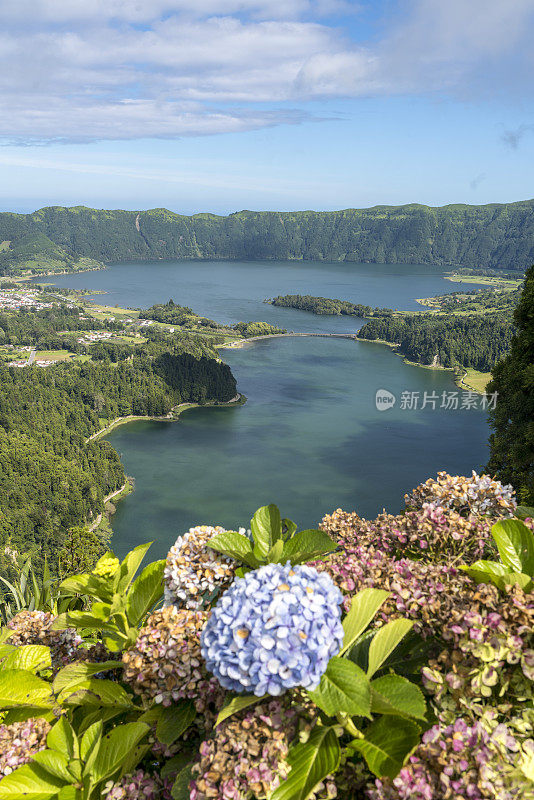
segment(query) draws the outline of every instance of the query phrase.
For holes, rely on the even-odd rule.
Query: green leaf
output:
[[[421,719],[425,719],[426,709],[425,699],[419,687],[405,678],[394,674],[389,674],[376,679],[371,682],[371,709],[372,713],[407,716]]]
[[[122,669],[124,666],[123,661],[118,661],[94,662],[81,662],[69,664],[58,672],[53,682],[54,691],[58,693],[67,687],[71,687],[84,681],[96,674],[114,669]]]
[[[283,518],[281,521],[282,525],[282,535],[284,540],[290,539],[295,533],[297,529],[297,525],[291,520],[287,518]]]
[[[254,569],[260,564],[254,556],[251,543],[247,537],[237,532],[228,531],[220,534],[217,534],[207,542],[207,546],[237,561],[245,563]]]
[[[289,750],[288,759],[291,769],[288,776],[275,791],[271,796],[271,800],[306,800],[316,785],[328,775],[335,772],[339,765],[341,753],[337,737],[333,728],[318,725],[313,730],[307,742],[298,744]]]
[[[369,649],[368,664],[367,674],[370,678],[376,672],[387,659],[405,635],[410,631],[413,626],[413,622],[405,619],[398,619],[388,623],[377,631],[371,642]]]
[[[343,647],[340,654],[346,652],[364,631],[375,616],[381,606],[390,595],[387,591],[371,588],[367,588],[360,591],[353,597],[350,610],[343,620],[344,636]]]
[[[128,594],[126,606],[126,611],[130,625],[135,625],[139,624],[147,613],[152,607],[163,595],[163,576],[166,560],[161,560],[149,564],[137,578],[133,583]]]
[[[139,745],[131,750],[124,759],[121,764],[120,768],[119,777],[134,771],[140,762],[151,748],[151,743],[147,742]]]
[[[18,722],[22,722],[35,717],[41,717],[52,723],[56,720],[53,710],[53,702],[44,706],[23,705],[17,706],[6,711],[2,715],[2,723],[8,725]]]
[[[15,651],[9,654],[2,664],[2,669],[20,669],[32,672],[52,667],[51,666],[50,648],[42,645],[25,645],[17,647]]]
[[[319,530],[308,529],[295,534],[292,538],[285,542],[281,559],[281,564],[289,560],[294,565],[314,560],[325,554],[333,551],[337,548],[337,544],[324,532]]]
[[[334,657],[329,660],[327,669],[322,677],[318,688],[307,692],[313,702],[327,714],[333,717],[339,712],[344,712],[352,716],[370,717],[371,703],[371,692],[369,679],[360,667],[345,658]]]
[[[281,519],[279,509],[273,504],[259,508],[254,515],[251,521],[251,529],[255,545],[254,550],[255,557],[265,557],[271,548],[281,536]]]
[[[92,771],[95,781],[98,782],[112,775],[119,767],[130,751],[138,745],[141,740],[149,731],[149,726],[139,722],[132,722],[123,725],[119,725],[102,738]]]
[[[460,569],[464,570],[476,583],[493,583],[495,578],[499,578],[508,573],[510,568],[499,562],[484,560],[480,560],[470,565],[460,565]]]
[[[360,752],[364,757],[371,772],[378,777],[395,777],[402,767],[406,757],[417,744],[420,737],[420,729],[418,725],[410,720],[399,717],[382,716],[366,729],[364,739],[356,739],[351,743],[350,748]]]
[[[115,682],[107,680],[91,678],[75,685],[74,687],[68,687],[62,691],[58,698],[60,703],[70,706],[82,705],[110,707],[127,709],[134,706],[132,698],[121,685]]]
[[[72,627],[79,629],[85,628],[101,630],[105,625],[105,619],[90,612],[82,611],[70,611],[59,615],[52,624],[51,629],[56,630],[60,630]]]
[[[190,764],[194,755],[194,751],[186,750],[167,760],[161,769],[160,776],[164,778],[171,776],[180,772],[186,765]]]
[[[261,697],[254,695],[239,695],[226,700],[216,720],[215,727],[222,723],[226,719],[239,711],[265,699],[269,695],[264,695]]]
[[[196,710],[192,701],[186,701],[173,706],[163,708],[156,729],[156,734],[159,741],[170,746],[183,734],[196,717]]]
[[[60,587],[65,593],[76,594],[95,596],[101,589],[102,580],[98,576],[88,573],[81,574],[68,577],[61,582]]]
[[[46,800],[58,794],[65,782],[49,774],[39,766],[30,763],[22,766],[0,780],[0,800],[36,800]]]
[[[412,630],[401,641],[382,665],[381,670],[387,669],[405,677],[415,676],[419,679],[421,668],[427,664],[432,650],[434,646],[434,640],[430,637],[424,639],[420,634],[416,633]],[[366,658],[365,668],[358,660],[354,659],[354,661],[367,670],[368,663]],[[350,655],[351,659],[355,648],[352,649]]]
[[[73,729],[67,720],[65,716],[61,716],[57,723],[52,727],[47,736],[47,747],[51,750],[64,754],[70,758],[74,758],[78,756],[77,750],[78,744]]]
[[[498,562],[486,561],[480,560],[469,566],[461,565],[460,568],[466,572],[476,583],[489,583],[493,584],[503,591],[507,586],[518,585],[527,592],[533,587],[533,579],[528,575],[511,571],[507,566]]]
[[[180,771],[177,776],[171,792],[172,800],[190,800],[190,792],[189,785],[192,778],[192,768],[193,764],[189,764]]]
[[[0,659],[5,659],[9,654],[17,651],[18,649],[16,646],[7,644],[0,644]],[[0,669],[4,668],[4,662],[0,665]],[[10,635],[14,633],[14,631],[10,631]]]
[[[514,572],[524,573],[530,576],[534,575],[534,533],[521,521],[514,519],[507,519],[496,523],[491,530],[492,535],[497,545],[501,561]]]
[[[524,520],[528,518],[534,518],[534,507],[518,506],[515,511],[515,515],[518,519]]]
[[[103,730],[103,723],[101,719],[89,726],[83,735],[80,744],[80,757],[84,764],[84,770],[85,774],[90,774],[94,762],[98,753]]]
[[[36,707],[49,708],[53,707],[53,701],[50,684],[25,670],[5,670],[0,673],[0,709],[6,709],[21,706],[31,705]]]
[[[272,564],[281,563],[286,563],[283,557],[284,543],[280,538],[273,546],[269,551],[266,557],[266,562]]]
[[[77,788],[73,785],[65,785],[60,791],[57,796],[58,800],[82,800],[82,794],[81,790]]]
[[[138,546],[128,553],[122,562],[120,568],[120,577],[116,589],[117,592],[121,593],[125,592],[128,587],[133,580],[138,569],[152,542],[149,542]]]
[[[50,775],[68,784],[74,782],[74,777],[69,770],[69,758],[62,753],[50,750],[43,750],[32,755],[32,762],[37,764]]]

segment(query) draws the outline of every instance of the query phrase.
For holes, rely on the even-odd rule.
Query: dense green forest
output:
[[[524,289],[514,314],[517,333],[512,340],[510,353],[493,369],[493,379],[488,387],[488,391],[497,392],[498,402],[490,414],[490,422],[493,432],[490,438],[490,460],[487,469],[497,474],[499,478],[512,483],[524,503],[534,507],[534,265],[527,271]]]
[[[35,367],[16,368],[0,365],[0,567],[0,572],[9,570],[9,558],[4,548],[32,555],[37,566],[47,554],[52,561],[65,541],[69,528],[84,522],[102,511],[104,497],[124,483],[124,473],[117,454],[107,442],[85,440],[101,428],[103,422],[125,415],[164,415],[181,402],[228,401],[236,395],[236,383],[228,366],[207,355],[214,352],[208,343],[193,342],[190,336],[177,339],[173,345],[156,330],[148,342],[136,347],[110,342],[97,344],[91,352],[92,361],[63,363],[47,369]],[[0,330],[7,331],[8,338],[26,338],[28,329],[38,338],[64,327],[65,320],[74,324],[76,314],[69,315],[60,309],[32,314],[7,315]]]
[[[393,313],[391,309],[379,309],[366,305],[353,303],[349,301],[306,295],[286,295],[282,296],[278,296],[269,301],[272,305],[276,306],[293,308],[310,312],[319,315],[346,315],[367,318],[377,314],[384,315],[389,315]]]
[[[424,314],[371,319],[358,332],[358,337],[369,340],[380,340],[397,344],[399,352],[409,360],[422,364],[435,364],[444,367],[471,367],[482,372],[489,372],[497,362],[508,353],[515,328],[512,321],[503,316],[494,315],[490,316],[474,315],[465,316]]]
[[[520,270],[534,258],[534,200],[515,203],[480,206],[452,205],[437,208],[414,204],[396,207],[389,206],[328,212],[263,212],[243,211],[224,217],[206,213],[186,217],[161,208],[141,212],[96,210],[83,207],[51,207],[27,214],[0,213],[0,274],[13,274],[25,269],[69,270],[95,267],[97,263],[135,259],[286,259],[360,262],[417,263],[509,270]]]
[[[144,311],[140,312],[139,318],[153,320],[187,329],[198,330],[204,329],[219,332],[223,331],[230,333],[235,331],[245,338],[283,333],[287,331],[265,322],[241,322],[225,327],[210,319],[197,315],[191,308],[179,305],[171,299],[166,304],[157,304]]]

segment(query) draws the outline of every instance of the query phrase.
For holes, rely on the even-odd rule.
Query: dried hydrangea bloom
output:
[[[71,661],[75,656],[82,642],[81,638],[73,627],[63,630],[52,630],[51,626],[55,618],[50,612],[23,610],[14,616],[8,623],[7,627],[14,632],[9,638],[8,643],[18,646],[25,645],[43,645],[50,648],[53,669],[60,668]]]
[[[422,741],[410,757],[407,764],[394,779],[376,780],[374,786],[369,788],[367,794],[369,800],[444,800],[534,800],[534,786],[516,766],[520,764],[520,746],[503,724],[490,733],[480,722],[471,725],[461,718],[446,727],[434,726],[423,734]]]
[[[286,759],[290,743],[298,730],[298,714],[287,699],[262,702],[247,710],[231,717],[216,728],[213,737],[200,745],[200,760],[193,768],[193,780],[190,785],[190,800],[204,800],[217,798],[217,800],[243,800],[250,798],[265,798],[277,787],[289,771]]]
[[[489,702],[508,717],[511,706],[516,714],[520,714],[522,708],[531,708],[534,697],[534,593],[526,593],[517,586],[511,587],[505,595],[493,586],[479,585],[474,588],[469,605],[451,609],[450,618],[441,633],[448,646],[424,668],[422,674],[425,687],[433,696],[443,718],[467,711],[473,714],[481,713]]]
[[[162,779],[159,775],[153,775],[146,773],[143,769],[139,769],[134,772],[124,776],[116,783],[109,782],[105,787],[102,796],[102,800],[172,800],[172,796],[171,792],[174,778],[166,778]]]
[[[443,507],[435,503],[424,503],[422,508],[396,516],[384,512],[371,522],[361,518],[356,514],[348,514],[339,510],[324,518],[321,527],[345,546],[365,545],[374,547],[391,554],[419,557],[424,554],[425,560],[450,562],[456,560],[471,563],[490,554],[493,550],[490,530],[491,524],[487,517],[471,514],[463,516],[453,509]]]
[[[18,722],[7,725],[0,725],[0,777],[6,776],[24,764],[28,763],[34,754],[46,748],[46,738],[50,728],[50,724],[42,718],[33,718],[22,722]]]
[[[135,692],[145,700],[168,706],[174,701],[184,698],[196,700],[197,710],[201,711],[220,697],[221,691],[216,679],[207,675],[200,651],[200,634],[206,622],[207,612],[185,610],[170,606],[155,612],[148,618],[146,626],[141,629],[135,645],[123,654],[124,680],[130,684]]]
[[[344,593],[344,606],[346,611],[350,610],[351,598],[363,588],[385,589],[392,594],[381,608],[377,616],[378,623],[404,616],[414,621],[414,630],[426,637],[434,637],[436,630],[440,630],[449,622],[452,609],[459,607],[468,610],[476,587],[466,574],[454,567],[426,562],[422,560],[398,559],[382,550],[359,545],[345,547],[342,551],[330,554],[327,561],[314,563],[315,569],[328,572],[336,584]]]
[[[442,506],[455,509],[462,514],[470,513],[495,517],[511,517],[517,505],[514,489],[511,485],[505,485],[487,475],[478,475],[474,470],[471,477],[459,476],[452,476],[445,472],[438,473],[437,478],[428,480],[414,489],[411,494],[405,494],[406,507],[411,510],[421,509],[424,503],[437,503]]]
[[[233,579],[237,565],[234,560],[220,555],[208,547],[207,543],[212,537],[225,531],[223,527],[197,526],[178,538],[168,553],[164,573],[164,584],[165,606],[173,605],[194,610],[204,607],[215,590],[227,587]]]

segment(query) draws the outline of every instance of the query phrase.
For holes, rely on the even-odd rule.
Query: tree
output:
[[[63,577],[82,572],[91,571],[98,560],[108,549],[111,532],[93,531],[86,527],[78,526],[72,528],[68,531],[64,542],[64,547],[59,551],[58,561],[59,575]]]
[[[523,292],[514,316],[518,331],[512,340],[510,354],[495,366],[492,380],[487,389],[489,393],[498,392],[496,408],[490,414],[490,422],[493,432],[490,437],[490,459],[487,470],[495,473],[500,479],[512,483],[516,489],[522,502],[532,505],[534,501],[534,265],[527,272]]]

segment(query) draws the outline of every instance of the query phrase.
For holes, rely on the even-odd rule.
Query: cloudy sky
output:
[[[206,210],[223,213],[241,209],[325,209],[419,202],[437,205],[454,202],[481,203],[511,201],[534,197],[534,0],[204,0],[0,0],[0,175],[0,208],[25,211],[46,205],[83,205],[132,208],[163,206],[185,213]]]

